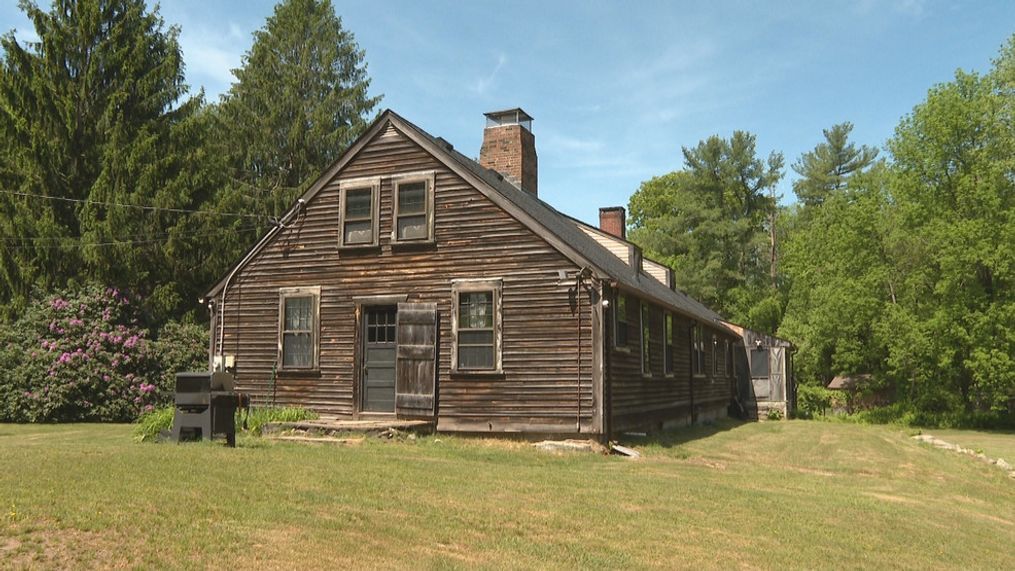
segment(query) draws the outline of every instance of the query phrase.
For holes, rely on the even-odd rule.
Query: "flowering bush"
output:
[[[0,421],[31,422],[104,421],[133,421],[141,413],[168,401],[173,392],[161,380],[160,368],[153,355],[147,332],[141,325],[137,301],[118,289],[86,286],[50,296],[31,304],[17,321],[0,332]]]

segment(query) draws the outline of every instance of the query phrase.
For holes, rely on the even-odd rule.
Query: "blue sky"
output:
[[[333,0],[340,16],[366,53],[374,94],[383,94],[382,103],[472,157],[479,153],[485,111],[520,106],[533,116],[540,170],[540,196],[564,212],[595,222],[599,206],[624,205],[642,181],[682,167],[681,150],[712,134],[727,136],[736,128],[756,133],[762,155],[776,149],[786,156],[786,176],[780,186],[784,204],[793,201],[791,163],[821,140],[821,130],[841,121],[853,121],[856,142],[882,147],[902,117],[924,98],[931,85],[950,80],[957,68],[983,72],[1015,28],[1015,1],[958,2],[911,0],[858,0],[850,2],[631,2],[353,1]],[[275,4],[270,0],[165,0],[160,10],[167,23],[180,26],[189,84],[202,87],[212,101],[229,86],[234,69]],[[34,34],[12,0],[0,5],[0,30],[18,29],[17,37],[31,39]]]

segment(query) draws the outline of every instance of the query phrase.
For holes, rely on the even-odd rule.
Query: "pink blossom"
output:
[[[137,343],[139,339],[140,338],[136,335],[132,335],[131,337],[127,339],[124,343],[124,347],[129,348],[130,348],[134,347]]]
[[[110,380],[110,376],[106,374],[102,375],[102,380],[105,382],[109,382]]]
[[[155,385],[144,382],[142,382],[139,388],[140,392],[147,394],[151,393],[156,389]]]
[[[150,412],[154,410],[154,406],[150,404],[146,404],[148,405],[145,405],[144,410],[146,412]]]

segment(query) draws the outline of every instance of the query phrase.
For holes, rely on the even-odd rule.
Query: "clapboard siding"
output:
[[[356,296],[405,295],[409,302],[436,302],[439,327],[437,409],[441,429],[510,431],[536,427],[543,431],[575,431],[579,421],[584,432],[594,428],[592,313],[587,297],[582,301],[580,349],[577,318],[570,309],[568,291],[574,280],[558,284],[558,269],[573,275],[579,268],[542,239],[390,125],[370,141],[308,204],[303,215],[281,232],[232,278],[225,299],[224,354],[235,355],[237,389],[251,394],[258,403],[272,398],[272,370],[277,359],[279,287],[320,286],[320,371],[312,373],[279,372],[274,389],[277,403],[308,406],[328,415],[355,416],[359,409]],[[458,278],[496,278],[503,278],[503,376],[451,375],[451,280]],[[435,170],[435,246],[391,246],[393,185],[389,175]],[[338,249],[339,179],[381,176],[379,247],[363,250]],[[581,381],[577,380],[581,353]]]
[[[669,375],[664,374],[663,351],[665,309],[649,304],[651,373],[642,373],[641,338],[639,316],[641,300],[632,295],[627,295],[628,323],[629,327],[628,344],[621,348],[614,348],[612,314],[610,325],[607,329],[609,360],[610,427],[615,431],[638,427],[655,427],[666,421],[689,419],[692,413],[692,381],[694,410],[725,408],[732,396],[733,380],[731,372],[714,375],[712,365],[713,354],[711,340],[714,334],[719,342],[719,351],[724,347],[723,340],[735,340],[730,333],[709,324],[704,324],[707,343],[705,358],[705,375],[691,378],[691,334],[692,320],[674,313],[673,373]]]

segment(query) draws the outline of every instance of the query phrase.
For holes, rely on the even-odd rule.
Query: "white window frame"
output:
[[[340,195],[339,206],[339,217],[338,240],[339,247],[345,249],[378,247],[379,243],[380,177],[361,178],[339,180],[339,191]],[[371,242],[345,244],[346,208],[347,195],[350,190],[371,190]]]
[[[423,172],[404,173],[391,176],[392,190],[392,221],[391,238],[392,244],[430,244],[435,242],[435,224],[434,220],[435,214],[434,204],[435,200],[435,185],[436,171],[425,171]],[[399,239],[398,234],[398,223],[400,215],[399,208],[399,194],[401,185],[424,182],[425,188],[425,215],[428,235],[424,238],[410,239]],[[413,217],[420,214],[412,214]]]
[[[291,287],[279,288],[277,348],[277,369],[284,371],[314,371],[319,369],[320,342],[320,304],[321,286],[312,286],[310,287]],[[284,353],[285,315],[285,302],[287,298],[312,297],[312,309],[313,323],[311,327],[311,339],[312,365],[308,367],[299,367],[285,366]]]
[[[503,335],[502,316],[502,306],[503,278],[464,279],[455,279],[451,281],[452,293],[452,331],[451,374],[457,374],[494,375],[503,373],[502,350]],[[465,368],[459,368],[458,350],[459,340],[459,293],[492,292],[494,347],[494,367],[487,369]]]

